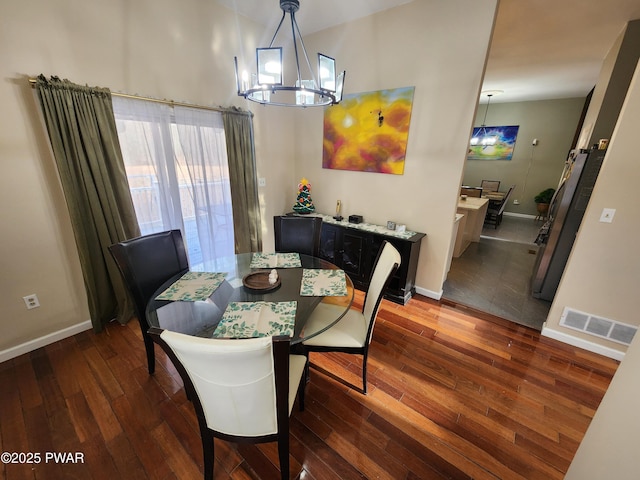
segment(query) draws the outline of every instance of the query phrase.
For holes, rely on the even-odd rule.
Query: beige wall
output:
[[[496,3],[489,0],[478,2],[420,0],[349,24],[347,28],[334,28],[311,37],[306,48],[313,50],[319,43],[331,53],[338,52],[338,67],[347,69],[346,92],[353,93],[414,86],[415,90],[404,175],[395,175],[322,169],[322,111],[296,111],[296,181],[304,175],[312,182],[312,197],[318,211],[333,214],[337,198],[343,202],[343,216],[360,213],[367,222],[385,225],[388,219],[406,225],[408,229],[427,233],[422,242],[416,282],[420,293],[439,298],[441,294],[459,186],[488,48]],[[290,205],[295,198],[295,184],[289,187]]]
[[[631,344],[589,426],[587,431],[565,476],[565,480],[598,480],[602,479],[629,480],[637,480],[640,472],[640,457],[637,452],[640,441],[640,416],[637,411],[640,394],[640,336],[636,336]]]
[[[592,134],[600,111],[603,107],[605,97],[622,44],[626,27],[621,32],[614,43],[609,50],[601,68],[597,82],[584,120],[577,144],[577,148],[587,149],[591,147]]]
[[[585,102],[584,98],[505,103],[491,103],[487,114],[486,125],[518,125],[519,129],[513,156],[511,161],[495,160],[466,160],[463,185],[480,186],[482,179],[501,181],[501,191],[507,191],[510,185],[516,185],[506,209],[507,212],[537,216],[534,196],[546,188],[556,188],[559,180],[579,122],[581,113]],[[487,104],[479,105],[475,126],[482,125]],[[534,138],[538,140],[538,146],[531,145]],[[519,205],[513,203],[517,198]]]
[[[255,130],[256,154],[258,165],[258,177],[265,179],[265,187],[259,187],[259,191],[263,228],[263,251],[274,251],[273,216],[280,215],[285,212],[290,212],[296,198],[298,180],[294,172],[294,153],[295,144],[291,140],[296,129],[291,109],[287,107],[258,107],[248,104],[244,107],[251,110],[255,113],[254,122]],[[276,130],[272,127],[277,124]]]
[[[3,114],[0,118],[0,156],[3,172],[0,178],[0,213],[3,225],[0,284],[0,361],[15,353],[10,349],[29,349],[31,340],[37,346],[40,338],[67,329],[71,332],[88,327],[89,316],[82,277],[68,214],[54,164],[27,79],[40,73],[59,76],[81,84],[104,86],[119,91],[204,105],[242,104],[235,94],[232,55],[241,54],[239,31],[243,31],[242,46],[248,51],[255,47],[257,35],[251,33],[265,30],[212,3],[196,0],[174,1],[101,2],[95,1],[55,0],[40,3],[37,8],[21,2],[4,2],[0,19],[0,68],[3,80],[0,87]],[[256,142],[260,149],[257,169],[279,175],[292,169],[292,147],[257,114],[256,119]],[[42,307],[27,311],[21,297],[33,293],[38,295]],[[267,198],[276,186],[273,182],[261,190],[266,212],[273,208]],[[291,127],[290,118],[274,112],[271,119],[286,126]],[[274,157],[277,168],[265,166]]]
[[[27,79],[40,73],[63,77],[77,83],[108,87],[112,90],[203,105],[242,105],[255,111],[257,173],[267,181],[260,191],[264,221],[264,250],[272,249],[272,215],[291,210],[299,178],[305,174],[314,183],[313,198],[319,210],[332,212],[337,197],[345,201],[345,213],[362,213],[368,221],[384,223],[389,218],[430,235],[423,243],[417,281],[426,294],[440,294],[464,159],[475,110],[498,0],[464,1],[421,0],[308,38],[307,49],[334,54],[340,67],[348,70],[346,93],[409,86],[416,87],[405,175],[397,176],[321,170],[322,110],[308,109],[304,111],[247,105],[234,94],[233,55],[250,56],[255,46],[269,41],[269,32],[209,0],[84,2],[76,0],[53,0],[34,6],[23,2],[4,2],[0,23],[0,70],[4,81],[0,85],[3,114],[0,118],[0,156],[3,172],[0,182],[0,214],[5,227],[2,235],[0,294],[3,311],[0,320],[0,360],[8,358],[17,350],[42,344],[41,336],[54,335],[64,329],[87,328],[88,312],[80,268],[64,199]],[[42,307],[27,311],[21,297],[36,292]]]
[[[597,110],[597,117],[590,132],[590,141],[588,145],[598,144],[599,139],[610,139],[614,130],[619,113],[625,99],[637,63],[640,58],[640,19],[628,22],[608,55],[609,58],[614,57],[616,62],[609,62],[602,70],[607,76],[606,90],[600,95],[601,99],[600,106]],[[591,111],[587,113],[587,118],[591,116]]]
[[[640,122],[640,82],[637,71],[625,103],[619,118],[568,262],[550,311],[543,333],[572,342],[592,343],[617,352],[624,352],[627,347],[561,327],[559,323],[564,307],[570,307],[577,310],[633,325],[640,325],[638,313],[638,292],[640,265],[640,257],[637,253],[637,240],[640,235],[640,218],[635,199],[640,169],[638,161],[638,126]],[[603,208],[615,208],[616,212],[612,223],[603,223],[599,221]]]

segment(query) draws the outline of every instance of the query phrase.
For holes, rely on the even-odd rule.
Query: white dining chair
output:
[[[307,359],[302,355],[290,355],[290,337],[284,336],[229,340],[196,337],[166,330],[152,328],[150,333],[171,359],[182,378],[187,395],[191,399],[198,419],[202,441],[204,458],[204,479],[209,480],[213,479],[214,453],[214,437],[236,443],[260,443],[277,441],[282,479],[289,479],[289,417],[298,393],[300,410],[304,410],[304,392],[305,382],[301,381],[304,373]]]
[[[362,310],[350,309],[335,325],[330,326],[335,320],[336,316],[332,310],[336,308],[328,304],[320,303],[312,313],[305,325],[305,332],[322,332],[302,341],[306,356],[310,352],[340,352],[352,354],[359,354],[363,356],[362,376],[363,386],[362,393],[367,394],[367,368],[368,352],[379,307],[383,297],[385,289],[401,262],[401,255],[391,243],[384,241],[379,251],[365,298]]]

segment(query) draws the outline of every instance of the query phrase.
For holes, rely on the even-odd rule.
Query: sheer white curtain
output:
[[[140,230],[144,234],[177,228],[181,230],[188,250],[191,269],[198,270],[217,268],[222,260],[234,256],[234,237],[229,175],[222,113],[206,109],[172,106],[156,102],[113,96],[113,104],[120,143]]]

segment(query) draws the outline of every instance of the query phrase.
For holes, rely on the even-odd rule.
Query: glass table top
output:
[[[347,286],[340,284],[340,289],[327,296],[317,296],[310,294],[308,284],[302,289],[304,271],[307,278],[327,279],[336,276],[330,272],[322,274],[308,270],[339,270],[337,266],[320,258],[299,254],[299,263],[286,254],[257,254],[247,253],[219,259],[212,265],[198,266],[201,271],[222,274],[215,277],[214,291],[205,300],[173,301],[155,298],[167,290],[178,292],[183,274],[176,275],[163,284],[154,294],[147,307],[146,313],[150,328],[165,329],[191,335],[210,338],[215,336],[219,338],[220,329],[214,334],[223,317],[228,306],[237,302],[263,302],[271,306],[285,302],[295,302],[295,319],[290,343],[295,344],[320,333],[338,322],[350,308],[354,295],[353,283],[345,272],[344,277]],[[320,331],[305,331],[306,321],[319,303],[329,304],[336,320]],[[272,289],[267,285],[267,291],[244,287],[243,280],[246,276],[258,272],[270,273],[274,264],[284,266],[276,269],[279,284]],[[316,292],[326,292],[326,284],[322,284],[322,288],[318,288]],[[199,275],[209,281],[213,277],[209,275]],[[252,268],[256,265],[269,267],[267,268]],[[247,331],[247,329],[236,329],[235,331]],[[332,278],[332,285],[337,284]]]

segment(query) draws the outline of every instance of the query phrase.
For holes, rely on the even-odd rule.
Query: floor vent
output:
[[[565,307],[560,320],[560,325],[569,328],[626,345],[630,344],[638,328],[638,327],[585,313]]]

